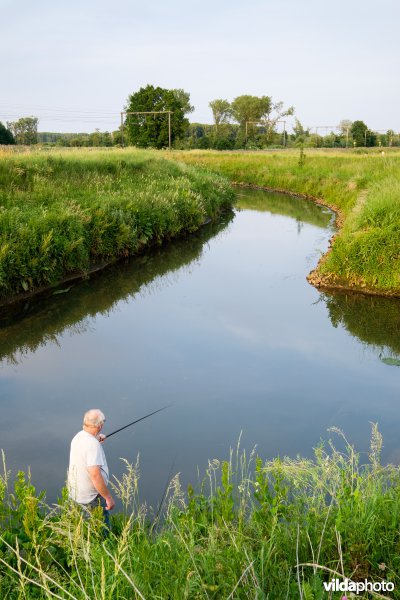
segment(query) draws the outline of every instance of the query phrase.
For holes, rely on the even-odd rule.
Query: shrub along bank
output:
[[[178,235],[196,230],[208,219],[215,219],[220,212],[231,207],[234,195],[228,182],[220,176],[189,166],[165,160],[162,155],[151,152],[128,150],[90,151],[86,150],[42,152],[38,150],[20,154],[4,152],[0,157],[0,299],[54,285],[71,274],[87,272],[93,266],[137,253],[145,246],[165,241]]]
[[[113,532],[104,542],[100,517],[85,522],[80,512],[65,499],[51,511],[21,472],[13,488],[6,468],[0,479],[0,595],[5,598],[66,598],[83,600],[88,598],[177,599],[260,599],[279,600],[299,598],[314,600],[343,598],[343,592],[327,594],[324,585],[337,578],[341,584],[347,578],[354,582],[375,584],[374,590],[389,590],[380,594],[358,594],[358,598],[400,598],[399,557],[400,500],[399,471],[397,467],[380,465],[381,436],[374,424],[368,463],[360,465],[360,457],[340,432],[338,444],[329,443],[316,449],[314,459],[277,459],[265,462],[238,449],[226,461],[210,460],[203,484],[195,491],[190,486],[188,496],[181,491],[178,476],[172,480],[162,514],[155,518],[138,501],[138,465],[127,464],[123,478],[114,481],[115,494],[122,500],[123,512],[113,516]]]
[[[400,296],[400,153],[396,151],[388,152],[362,152],[353,150],[344,152],[313,151],[307,149],[306,154],[302,150],[294,151],[258,153],[202,152],[198,151],[174,153],[172,157],[193,164],[204,166],[228,177],[235,183],[251,185],[295,193],[317,199],[338,212],[340,231],[333,241],[330,252],[322,258],[316,270],[308,277],[312,284],[322,288],[341,288],[385,295]]]

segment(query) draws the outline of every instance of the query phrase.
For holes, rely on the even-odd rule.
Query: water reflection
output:
[[[300,232],[303,224],[306,223],[322,228],[326,228],[333,224],[334,218],[332,211],[308,200],[295,196],[279,193],[266,192],[262,190],[243,188],[238,193],[238,201],[237,206],[240,208],[290,217],[296,220],[298,224],[298,232]]]
[[[398,366],[400,357],[400,301],[396,299],[350,294],[332,294],[324,293],[322,296],[328,309],[331,322],[334,327],[344,326],[349,333],[363,343],[373,348],[384,363],[391,365]]]
[[[218,223],[210,223],[190,236],[153,249],[140,256],[116,264],[94,275],[88,280],[69,284],[65,292],[61,289],[46,297],[34,298],[19,305],[0,310],[0,359],[16,365],[25,356],[50,343],[57,344],[60,337],[65,331],[71,334],[83,334],[88,332],[96,315],[109,315],[121,300],[128,302],[138,294],[151,294],[158,291],[162,287],[173,284],[178,272],[182,270],[190,270],[195,262],[200,260],[204,245],[226,229],[233,216],[233,212],[223,216]]]
[[[306,276],[327,248],[331,234],[331,212],[296,198],[240,189],[240,208],[235,218],[110,269],[85,282],[73,285],[71,291],[25,307],[18,320],[4,317],[0,338],[1,367],[0,372],[0,444],[14,473],[30,464],[36,485],[47,489],[49,501],[58,495],[64,481],[70,440],[80,427],[83,410],[97,405],[105,411],[110,432],[169,403],[174,406],[109,439],[106,456],[112,473],[121,476],[120,456],[133,462],[141,451],[142,495],[155,507],[163,492],[167,476],[176,455],[175,472],[181,472],[183,484],[197,480],[197,466],[202,474],[210,457],[225,458],[243,430],[242,443],[249,450],[256,444],[262,457],[309,455],[330,426],[341,427],[358,448],[369,448],[369,421],[379,421],[385,440],[385,459],[400,460],[396,414],[400,389],[398,371],[379,360],[398,349],[395,333],[399,314],[383,299],[382,308],[369,308],[361,318],[352,299],[323,295],[307,283]],[[373,335],[368,329],[371,319],[376,322]],[[368,299],[378,307],[382,299]]]

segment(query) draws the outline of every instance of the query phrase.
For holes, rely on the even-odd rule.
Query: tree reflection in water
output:
[[[324,293],[322,295],[329,312],[330,319],[334,327],[341,325],[353,336],[369,346],[374,348],[380,359],[386,364],[394,366],[400,366],[400,300],[375,296],[369,296],[357,294],[338,294]]]
[[[210,223],[191,235],[152,249],[141,255],[113,265],[83,281],[67,285],[71,288],[67,293],[53,292],[50,296],[32,299],[0,311],[0,359],[12,364],[20,362],[24,356],[49,343],[58,344],[59,337],[66,332],[72,334],[81,334],[89,331],[93,320],[99,314],[106,315],[112,312],[120,301],[127,301],[139,294],[151,294],[163,287],[171,285],[181,270],[190,270],[196,262],[201,260],[204,245],[211,239],[224,232],[233,218],[234,212],[224,215],[218,223]]]

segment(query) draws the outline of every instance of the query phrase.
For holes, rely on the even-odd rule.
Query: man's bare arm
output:
[[[114,501],[108,488],[103,479],[100,466],[96,465],[96,466],[87,467],[89,475],[94,486],[98,492],[106,501],[106,509],[111,510],[115,505],[115,501]]]

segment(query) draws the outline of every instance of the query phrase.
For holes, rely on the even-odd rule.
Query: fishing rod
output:
[[[107,439],[113,435],[137,423],[153,415],[166,409],[170,407],[172,405],[167,405],[140,418],[118,429],[107,435],[106,435],[105,439]]]

